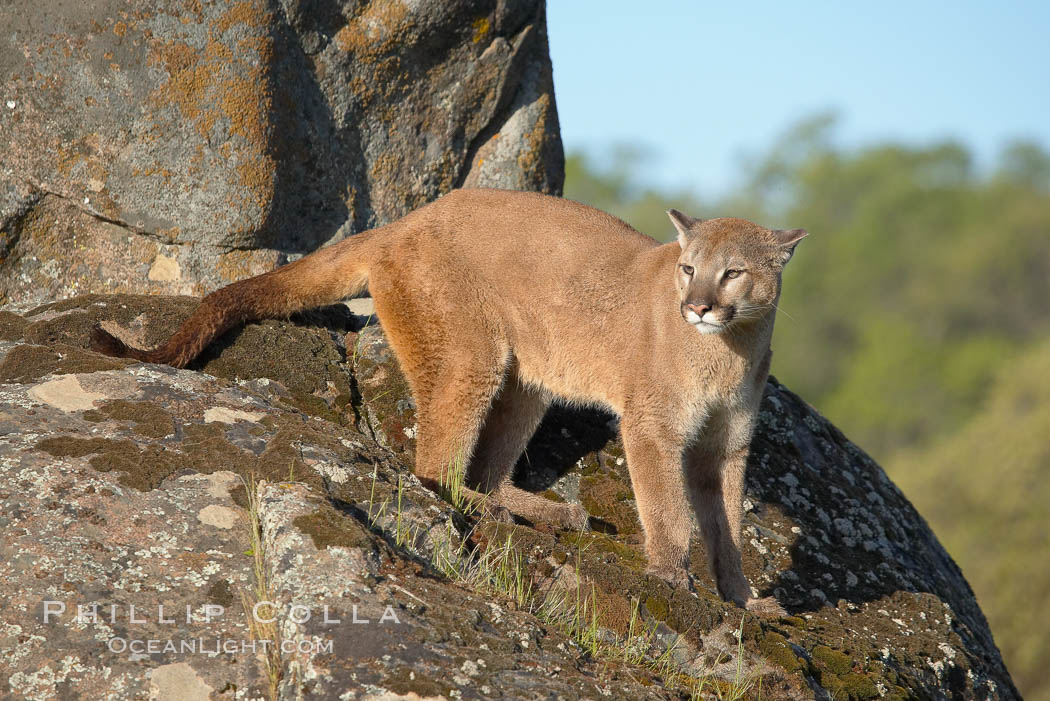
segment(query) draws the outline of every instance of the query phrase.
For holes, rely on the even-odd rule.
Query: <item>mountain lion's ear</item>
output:
[[[803,229],[792,229],[790,230],[774,230],[772,231],[777,241],[781,251],[782,263],[786,264],[792,256],[795,248],[800,240],[808,235],[807,231]]]
[[[686,248],[688,240],[693,234],[691,230],[692,227],[702,222],[703,220],[689,216],[675,209],[671,209],[666,212],[678,232],[678,241],[682,249]]]

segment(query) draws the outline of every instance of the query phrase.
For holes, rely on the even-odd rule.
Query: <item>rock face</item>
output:
[[[749,468],[744,546],[745,570],[760,595],[775,594],[791,614],[764,621],[723,602],[713,592],[698,538],[693,553],[696,596],[646,576],[624,457],[609,417],[560,409],[549,415],[519,468],[518,482],[549,497],[583,503],[595,518],[582,534],[529,523],[497,523],[459,512],[412,478],[413,405],[379,328],[337,306],[291,322],[264,322],[230,333],[187,371],[115,360],[84,351],[88,331],[97,320],[113,321],[130,338],[150,344],[168,335],[195,304],[189,298],[86,296],[19,314],[0,312],[0,676],[0,696],[19,698],[624,698],[678,698],[703,685],[702,698],[752,685],[762,698],[1018,699],[973,593],[927,526],[878,466],[796,396],[771,379],[766,392]],[[163,648],[197,640],[231,646],[213,656]],[[279,612],[274,624],[253,622],[247,612],[260,600]],[[77,606],[99,603],[97,618],[76,619]],[[157,649],[123,647],[149,639],[161,640]]]
[[[560,192],[563,170],[542,0],[331,0],[240,0],[233,2],[103,0],[90,3],[47,3],[13,0],[0,6],[0,144],[0,302],[29,306],[78,293],[104,291],[201,294],[348,235],[397,218],[456,186],[486,186]]]

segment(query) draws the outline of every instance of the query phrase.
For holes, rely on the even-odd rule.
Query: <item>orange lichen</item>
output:
[[[71,175],[73,169],[76,165],[83,157],[83,155],[75,151],[70,150],[63,146],[59,146],[55,153],[54,164],[56,171],[63,176],[67,178]]]
[[[126,23],[122,21],[119,21],[114,24],[113,31],[117,36],[121,37],[125,36],[128,27]]]
[[[273,194],[274,176],[275,167],[272,158],[268,156],[263,157],[241,163],[236,168],[240,184],[251,193],[252,203],[264,211]]]
[[[190,68],[198,59],[197,55],[193,48],[182,42],[172,42],[156,48],[156,55],[163,64],[165,69],[169,75],[173,76]]]
[[[263,251],[234,250],[220,255],[216,266],[216,270],[221,278],[228,281],[234,281],[262,273],[275,267],[276,260],[268,260],[273,255]]]
[[[369,177],[374,182],[389,181],[397,172],[401,165],[401,159],[398,155],[391,151],[385,151],[377,157],[370,170]]]
[[[486,17],[476,19],[473,23],[474,34],[471,41],[476,44],[483,40],[490,30],[491,26],[490,20]]]
[[[184,119],[191,121],[202,138],[209,139],[218,119],[223,116],[229,117],[231,134],[244,136],[257,155],[261,155],[267,136],[266,129],[270,102],[266,84],[266,69],[272,56],[272,40],[268,35],[239,40],[238,47],[242,54],[255,54],[256,61],[243,58],[214,37],[236,24],[258,25],[266,22],[266,14],[250,3],[242,2],[231,7],[209,30],[209,38],[202,54],[182,42],[153,45],[150,60],[163,64],[170,77],[169,82],[154,92],[153,99],[160,105],[174,104]]]
[[[375,57],[392,51],[398,46],[403,30],[407,28],[406,20],[410,10],[402,0],[386,0],[369,4],[363,13],[352,18],[334,37],[337,45],[342,51],[359,53],[366,57]]]
[[[269,198],[272,188],[273,163],[266,151],[269,133],[269,114],[272,99],[261,75],[259,80],[234,80],[224,81],[221,92],[220,108],[229,121],[231,135],[240,135],[248,144],[248,149],[241,149],[241,157],[251,161],[252,165],[243,164],[238,169],[243,184],[252,186],[256,197],[262,200]],[[263,179],[261,169],[269,169]]]
[[[352,37],[352,33],[354,29],[349,23],[343,27],[335,34],[334,39],[335,43],[342,51],[347,52],[351,51],[354,47],[355,43]]]
[[[524,136],[522,147],[518,154],[517,161],[519,167],[526,180],[532,187],[541,188],[545,185],[544,171],[542,164],[544,150],[543,147],[547,138],[547,120],[551,110],[550,100],[548,94],[542,94],[537,101],[540,107],[539,114],[530,132]]]
[[[174,42],[155,48],[153,58],[155,62],[161,62],[171,77],[166,84],[154,92],[153,97],[160,105],[171,104],[176,106],[184,119],[197,120],[202,113],[201,104],[204,100],[203,94],[212,86],[217,67],[213,65],[200,65],[199,57],[193,48],[181,42]],[[206,137],[211,128],[209,123],[205,128],[197,127],[202,136]]]
[[[133,168],[132,173],[133,176],[144,176],[149,177],[158,175],[169,181],[173,174],[171,170],[167,168],[159,166],[153,166],[145,168]]]
[[[215,24],[215,28],[220,32],[224,32],[237,24],[243,24],[254,27],[261,26],[267,22],[267,13],[263,12],[257,4],[245,1],[234,3]]]

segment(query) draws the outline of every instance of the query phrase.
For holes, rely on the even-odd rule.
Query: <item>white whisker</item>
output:
[[[785,315],[789,319],[794,322],[797,321],[792,316],[775,304],[771,305],[776,311]]]

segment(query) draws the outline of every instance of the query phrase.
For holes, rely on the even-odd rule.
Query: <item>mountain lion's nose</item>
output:
[[[702,317],[706,312],[711,311],[712,305],[705,303],[700,303],[696,304],[690,303],[686,305],[688,310],[690,310],[697,314],[698,316]]]

